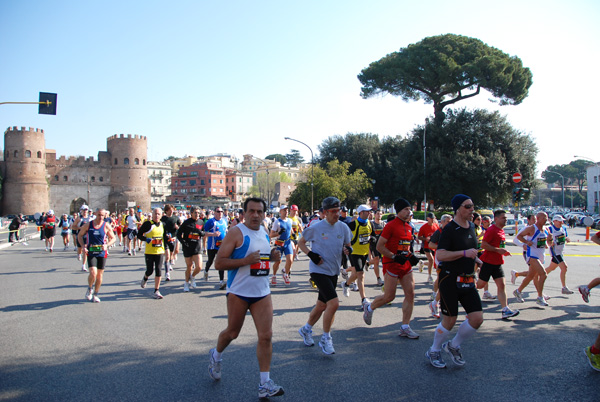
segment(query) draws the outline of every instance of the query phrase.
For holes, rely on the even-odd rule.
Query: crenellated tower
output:
[[[128,203],[133,203],[140,206],[145,211],[149,211],[151,200],[147,165],[147,138],[143,136],[127,134],[112,135],[107,140],[107,150],[110,156],[111,171],[110,176],[110,180],[111,186],[108,201],[109,209],[120,211],[127,207]]]
[[[15,126],[7,129],[4,134],[4,144],[5,148],[4,155],[2,211],[4,215],[21,213],[30,214],[48,210],[49,206],[48,190],[49,186],[46,177],[46,156],[44,130],[23,127],[19,129]]]

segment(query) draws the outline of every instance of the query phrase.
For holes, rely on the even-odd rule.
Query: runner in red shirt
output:
[[[504,262],[504,256],[511,256],[510,252],[505,247],[505,234],[503,228],[506,224],[507,220],[505,211],[501,210],[494,211],[494,222],[485,232],[482,243],[482,247],[484,251],[480,258],[483,264],[480,270],[477,288],[481,289],[489,282],[490,276],[494,279],[498,288],[498,298],[502,307],[502,319],[507,319],[515,316],[519,314],[518,310],[511,310],[508,306],[505,285],[505,279],[502,265]]]
[[[439,228],[437,221],[434,214],[430,212],[426,215],[427,223],[422,226],[419,231],[417,236],[419,240],[423,242],[422,244],[423,250],[427,258],[428,264],[428,283],[433,285],[432,270],[434,263],[434,254],[429,247],[429,243],[431,235],[436,232]]]

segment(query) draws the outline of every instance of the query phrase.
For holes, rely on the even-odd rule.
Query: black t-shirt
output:
[[[433,243],[438,244],[442,231],[442,229],[440,228],[434,232],[430,237],[429,243]]]
[[[475,232],[473,223],[469,221],[469,228],[464,228],[459,225],[453,220],[444,227],[441,234],[438,245],[438,250],[457,251],[467,250],[472,248],[477,250],[477,238]],[[474,273],[475,261],[470,258],[462,257],[453,261],[444,261],[442,264],[442,269],[449,271],[455,274],[464,275],[469,275]]]
[[[20,218],[17,215],[12,221],[9,226],[9,230],[15,230],[19,228],[22,222]]]
[[[200,219],[196,221],[192,217],[183,222],[177,231],[177,237],[186,251],[189,251],[194,254],[199,254],[201,251],[201,237],[204,236],[203,227],[204,225],[203,220]]]
[[[166,215],[161,218],[161,220],[164,224],[164,228],[166,233],[170,233],[172,236],[176,234],[177,230],[175,227],[177,225],[178,227],[181,223],[181,222],[178,216],[174,215],[170,216],[172,217],[167,217]]]

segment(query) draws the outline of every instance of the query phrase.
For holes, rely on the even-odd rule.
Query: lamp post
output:
[[[429,119],[427,118],[426,117],[425,122],[423,140],[423,169],[424,179],[423,183],[424,187],[424,198],[423,202],[425,207],[424,213],[427,208],[426,186],[426,132],[427,124],[429,123]]]
[[[557,172],[546,170],[546,172],[552,173],[561,176],[562,180],[562,204],[563,210],[565,207],[565,200],[564,183],[564,176],[561,174]]]
[[[314,157],[312,149],[306,144],[298,140],[288,137],[284,137],[285,140],[291,140],[300,143],[304,145],[310,150],[311,154],[311,214],[314,209]]]

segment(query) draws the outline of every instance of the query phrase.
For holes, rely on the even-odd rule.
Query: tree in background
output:
[[[287,165],[293,167],[297,167],[299,163],[300,164],[304,162],[304,158],[301,156],[299,151],[295,149],[292,149],[290,153],[285,155]]]
[[[325,168],[318,166],[314,166],[314,205],[315,209],[319,208],[322,200],[327,197],[334,196],[338,198],[347,206],[353,207],[366,202],[371,185],[370,181],[366,175],[360,168],[351,173],[350,168],[351,166],[349,162],[340,162],[335,160],[327,163]],[[289,204],[295,204],[304,210],[309,210],[311,203],[311,168],[303,169],[303,179],[297,182],[296,188],[290,196]]]
[[[587,167],[595,164],[591,162],[579,159],[571,162],[569,164],[555,165],[550,165],[543,171],[541,175],[545,182],[551,185],[557,183],[562,184],[562,179],[559,174],[564,175],[565,186],[577,183],[579,193],[581,193],[586,182],[587,172]]]
[[[433,104],[436,124],[440,126],[445,117],[443,110],[446,106],[477,95],[484,89],[490,92],[492,96],[498,99],[501,105],[518,105],[527,97],[532,81],[532,74],[529,68],[523,67],[522,62],[518,57],[509,55],[484,43],[479,39],[453,34],[447,34],[426,38],[390,54],[377,61],[373,62],[359,74],[358,78],[362,85],[361,95],[365,100],[375,95],[388,93],[400,97],[405,101],[424,99],[425,103]]]
[[[268,160],[274,160],[282,165],[285,165],[287,162],[286,156],[285,156],[281,154],[272,154],[267,156],[263,159]]]

